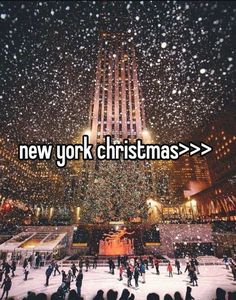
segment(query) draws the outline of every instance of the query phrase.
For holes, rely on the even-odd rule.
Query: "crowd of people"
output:
[[[149,268],[149,263],[152,269],[155,267],[157,275],[160,275],[159,264],[160,266],[160,261],[157,257],[153,256],[145,257],[135,257],[129,260],[127,256],[118,256],[117,263],[119,271],[119,280],[122,281],[123,279],[123,274],[126,270],[127,278],[127,285],[128,287],[132,286],[132,277],[135,281],[135,287],[136,289],[140,286],[138,285],[140,275],[142,278],[142,283],[145,283],[145,273]],[[195,258],[190,259],[187,255],[185,259],[186,261],[186,267],[184,272],[188,272],[188,275],[190,279],[190,283],[194,286],[198,286],[198,279],[197,274],[200,274],[199,269],[199,261]],[[174,264],[176,268],[178,276],[182,274],[180,261],[176,257]],[[114,261],[110,258],[108,261],[109,268],[109,272],[114,275],[115,265]],[[171,262],[172,261],[168,261],[167,270],[169,277],[173,277],[173,266]]]
[[[107,293],[100,289],[93,298],[93,300],[134,300],[136,296],[127,289],[123,289],[123,290],[119,298],[118,296],[118,292],[113,290],[114,289],[109,289]],[[50,296],[44,293],[39,293],[37,294],[33,292],[29,291],[23,300],[61,300],[66,298],[62,298],[58,292],[54,293]],[[175,292],[173,298],[170,294],[166,294],[162,300],[195,300],[191,293],[192,290],[191,287],[187,287],[186,292],[184,298],[179,291]],[[220,288],[216,288],[216,297],[213,299],[203,299],[206,300],[236,300],[236,292],[228,292],[228,296],[226,291]],[[67,300],[85,300],[77,293],[75,289],[71,289],[68,294]],[[151,292],[146,295],[146,300],[161,300],[160,296],[156,293]],[[15,300],[11,296],[8,300]]]
[[[88,272],[90,268],[96,269],[97,267],[98,256],[96,254],[90,262],[89,257],[81,257],[78,263],[78,267],[73,261],[67,273],[60,266],[56,260],[51,260],[50,264],[46,267],[45,276],[45,287],[49,286],[51,276],[61,276],[61,283],[55,293],[51,297],[52,300],[63,300],[67,298],[71,300],[81,299],[81,292],[83,280],[83,271]],[[115,274],[115,269],[117,268],[119,272],[119,280],[122,281],[127,277],[127,287],[139,288],[139,283],[146,284],[146,279],[145,275],[149,268],[155,269],[157,275],[160,275],[160,270],[159,268],[161,261],[158,257],[152,255],[136,257],[118,256],[116,263],[111,257],[108,261],[109,273],[113,275]],[[177,257],[174,262],[168,261],[166,271],[169,277],[173,277],[173,267],[176,267],[176,274],[180,275],[187,272],[189,279],[189,283],[193,286],[198,286],[198,275],[200,274],[199,263],[196,257],[190,257],[186,256],[185,258],[186,266],[182,273],[180,261]],[[8,299],[9,293],[12,287],[12,279],[14,278],[17,265],[16,261],[13,258],[11,262],[3,261],[0,266],[0,279],[1,287],[3,290],[0,300],[4,298]],[[29,258],[25,258],[23,264],[24,276],[24,280],[27,281],[30,270],[32,267],[36,269],[41,266],[41,260],[40,255],[33,261]],[[118,292],[111,290],[109,290],[105,298],[103,290],[99,290],[93,300],[101,300],[106,298],[108,300],[118,299]],[[167,294],[165,295],[164,300],[179,300],[183,299],[188,300],[194,299],[191,294],[191,287],[188,285],[185,297],[184,299],[179,292],[175,293],[174,298]],[[236,300],[236,293],[229,293],[228,298],[226,298],[226,292],[219,288],[216,293],[216,300]],[[227,269],[231,268],[232,270],[234,281],[236,280],[235,272],[236,266],[235,260],[224,256],[223,260]],[[34,300],[47,299],[47,296],[42,293],[36,295],[35,293],[29,292],[27,296],[23,299],[28,300]],[[129,294],[128,290],[125,288],[119,300],[131,300],[135,298],[134,294]],[[157,300],[161,298],[155,293],[150,293],[147,297],[148,300]],[[71,289],[71,282],[75,281],[76,290]],[[140,281],[140,276],[142,280]]]

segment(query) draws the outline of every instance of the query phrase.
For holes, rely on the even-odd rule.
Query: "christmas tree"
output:
[[[144,162],[120,160],[118,161],[99,161],[94,169],[90,173],[86,194],[82,206],[82,221],[89,222],[97,222],[116,221],[120,220],[127,221],[136,218],[147,219],[147,210],[148,210],[146,202],[148,194],[148,184],[146,178]]]

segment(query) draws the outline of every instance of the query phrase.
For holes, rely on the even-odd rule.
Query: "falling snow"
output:
[[[0,102],[1,110],[0,127],[3,134],[12,139],[31,141],[39,140],[43,137],[56,142],[70,142],[87,127],[89,108],[93,95],[97,57],[99,32],[103,30],[127,32],[130,40],[134,42],[138,64],[138,75],[143,94],[147,119],[147,125],[158,142],[167,142],[184,139],[213,114],[217,113],[233,102],[234,88],[235,57],[233,28],[235,24],[236,9],[234,2],[158,2],[134,2],[120,1],[103,2],[57,2],[8,2],[0,2],[1,42],[1,68],[0,79],[2,88]]]

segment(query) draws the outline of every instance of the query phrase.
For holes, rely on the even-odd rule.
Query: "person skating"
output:
[[[79,269],[82,270],[83,268],[83,262],[84,264],[82,257],[79,261]]]
[[[140,267],[140,273],[142,277],[143,280],[142,283],[145,283],[145,274],[146,270],[145,269],[145,265],[143,261],[142,260]]]
[[[40,265],[40,255],[38,254],[35,259],[35,269],[38,269]]]
[[[136,265],[134,271],[135,286],[137,289],[139,285],[138,284],[139,274],[139,270],[138,265]]]
[[[144,259],[144,263],[146,267],[146,270],[149,270],[148,264],[148,260],[146,256]]]
[[[123,279],[124,266],[122,265],[120,265],[119,270],[119,280],[122,281]]]
[[[120,254],[117,258],[117,264],[118,268],[120,268],[121,262],[121,257]]]
[[[229,260],[227,256],[228,255],[223,255],[223,262],[225,263],[226,269],[229,269]]]
[[[197,259],[195,258],[194,260],[194,264],[196,271],[198,275],[200,274],[199,269],[199,263]]]
[[[30,262],[30,268],[32,266],[33,256],[32,254],[31,254],[28,259],[29,264]]]
[[[188,270],[189,270],[190,283],[192,283],[193,279],[194,272],[196,271],[195,267],[192,265],[190,265]]]
[[[114,261],[112,259],[110,263],[111,274],[114,275],[115,265]]]
[[[149,258],[149,262],[151,266],[151,268],[154,268],[154,260],[152,255],[150,255]]]
[[[30,270],[30,263],[28,262],[24,269],[24,276],[25,274],[24,280],[27,281],[29,272]]]
[[[86,273],[87,271],[88,273],[88,270],[90,266],[89,258],[87,257],[85,260]]]
[[[8,262],[4,262],[3,264],[3,268],[6,276],[7,275],[10,273],[11,267]]]
[[[78,276],[77,274],[76,282],[77,292],[79,297],[81,297],[81,290],[83,278],[83,275],[82,270],[80,270]]]
[[[195,284],[195,282],[197,287],[198,285],[197,279],[198,281],[197,275],[195,270],[192,275],[192,283],[194,287]]]
[[[4,299],[3,298],[6,293],[6,300],[8,297],[8,295],[12,285],[12,283],[11,279],[8,274],[7,274],[2,284],[1,288],[3,288],[3,292],[1,297],[0,299]]]
[[[185,259],[186,264],[190,263],[189,262],[189,258],[188,254],[186,254]]]
[[[111,273],[111,262],[112,262],[111,258],[108,259],[109,273]]]
[[[173,269],[170,261],[169,261],[167,266],[167,270],[169,274],[169,277],[173,277],[173,272],[172,274],[173,270]]]
[[[155,262],[155,266],[157,275],[159,275],[160,274],[159,269],[159,261],[156,257]]]
[[[76,272],[79,272],[76,266],[75,267],[75,263],[72,263],[71,269],[72,271],[72,278],[73,276],[72,280],[73,282],[73,278],[76,278]],[[82,271],[82,268],[81,269]]]
[[[189,272],[191,266],[189,262],[186,264],[186,266],[185,271],[183,272],[185,272],[188,271],[188,277],[190,272],[190,270]]]
[[[131,282],[132,278],[132,274],[131,267],[130,264],[127,268],[127,279],[128,279],[127,283],[128,287],[132,286]]]
[[[180,262],[177,258],[175,261],[175,266],[177,269],[178,275],[180,275],[182,273],[180,269]]]
[[[50,263],[54,271],[55,267],[56,262],[53,260],[52,259],[51,263]]]
[[[93,269],[96,269],[97,267],[97,262],[98,258],[96,253],[94,256],[93,263]]]
[[[65,282],[66,280],[66,276],[67,276],[65,271],[63,270],[61,271],[62,277],[62,282]]]
[[[28,259],[26,258],[25,257],[23,264],[23,268],[25,268],[26,267],[28,263]]]
[[[68,290],[70,290],[70,286],[72,281],[73,281],[73,275],[71,270],[69,270],[67,275],[66,278],[66,282]]]
[[[61,272],[60,272],[58,263],[56,261],[54,268],[54,276],[56,276],[56,273],[57,271],[60,276]]]
[[[48,286],[49,284],[49,279],[53,271],[53,269],[51,265],[49,265],[48,268],[47,268],[45,273],[46,277],[46,281],[45,286]]]
[[[16,262],[13,258],[11,266],[12,273],[12,277],[16,276],[15,275],[16,267]]]

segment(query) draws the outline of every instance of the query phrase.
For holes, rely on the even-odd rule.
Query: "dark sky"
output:
[[[94,83],[99,30],[103,28],[113,31],[132,32],[139,66],[139,76],[145,100],[148,125],[159,143],[183,139],[212,117],[232,104],[235,75],[235,26],[236,4],[232,2],[166,2],[126,1],[56,2],[0,1],[0,65],[0,133],[10,139],[32,141],[52,140],[56,142],[70,142],[87,126],[89,105]]]

